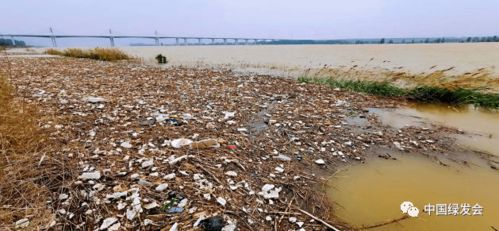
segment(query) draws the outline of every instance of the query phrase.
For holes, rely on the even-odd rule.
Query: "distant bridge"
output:
[[[153,40],[155,45],[158,46],[162,45],[161,40],[164,39],[174,39],[176,45],[196,45],[213,44],[236,45],[245,45],[263,43],[275,41],[278,39],[254,38],[242,38],[220,37],[195,37],[159,36],[155,33],[157,35],[152,36],[132,35],[115,35],[110,32],[109,35],[57,35],[52,33],[52,29],[50,34],[0,34],[0,36],[10,38],[15,45],[15,38],[49,38],[51,41],[53,47],[57,47],[57,39],[64,38],[94,38],[109,39],[111,47],[115,47],[115,39],[135,38],[142,39],[149,39]]]

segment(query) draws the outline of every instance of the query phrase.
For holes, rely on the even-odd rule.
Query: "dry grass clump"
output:
[[[54,55],[63,56],[64,54],[65,53],[61,51],[56,49],[50,48],[46,50],[45,53],[50,55]]]
[[[90,50],[90,52],[91,57],[89,58],[100,60],[109,61],[122,60],[126,60],[132,58],[122,51],[118,49],[98,48],[97,48]]]
[[[98,60],[105,61],[110,61],[127,60],[132,58],[122,51],[118,49],[112,48],[97,48],[85,50],[77,48],[69,48],[62,51],[55,49],[50,49],[46,50],[45,54],[57,55],[76,58],[85,58]]]
[[[46,225],[53,220],[51,209],[47,207],[46,201],[50,200],[51,192],[59,190],[64,180],[61,178],[68,177],[67,172],[62,163],[52,156],[53,146],[38,124],[40,116],[35,107],[17,100],[13,95],[13,90],[6,78],[0,76],[0,230],[13,228],[15,222],[24,218],[29,218],[31,230]]]

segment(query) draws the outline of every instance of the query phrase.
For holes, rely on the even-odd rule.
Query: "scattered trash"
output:
[[[220,146],[220,144],[218,140],[214,139],[206,139],[204,140],[203,140],[191,143],[191,148],[196,149],[217,148],[221,147]]]
[[[100,179],[101,175],[100,171],[95,171],[93,172],[85,172],[81,174],[78,178],[84,180],[96,180]]]
[[[224,114],[224,118],[222,119],[227,120],[234,117],[235,116],[235,112],[230,112],[224,111],[223,114]]]
[[[218,197],[216,200],[220,205],[225,206],[226,204],[226,200],[224,198]]]
[[[119,145],[123,148],[129,149],[133,147],[132,146],[129,142],[123,142]]]
[[[172,118],[167,118],[169,119],[165,119],[164,122],[171,126],[180,126],[184,124],[176,119]]]
[[[181,139],[176,139],[171,141],[171,145],[173,148],[177,148],[177,149],[182,147],[185,146],[192,144],[193,142],[192,140],[183,138],[179,138]]]
[[[164,183],[159,185],[155,188],[155,191],[160,192],[161,192],[167,189],[168,185],[169,184]]]
[[[227,171],[225,174],[225,175],[235,177],[237,176],[237,172],[233,171]]]
[[[139,124],[142,126],[151,126],[155,124],[156,123],[156,119],[152,117],[146,117],[148,118],[144,118],[139,120]]]
[[[314,215],[321,217],[326,209],[320,209],[323,205],[314,200],[319,193],[309,191],[318,177],[309,172],[314,165],[335,167],[339,164],[365,160],[369,149],[375,145],[400,149],[423,151],[445,149],[435,129],[404,128],[398,131],[373,122],[368,127],[351,125],[344,120],[352,115],[364,116],[370,120],[365,108],[398,105],[394,101],[313,85],[303,85],[295,81],[250,74],[240,75],[230,70],[198,69],[171,67],[167,69],[153,68],[139,63],[86,61],[69,59],[28,59],[16,58],[15,62],[0,62],[0,67],[4,68],[6,63],[11,63],[12,82],[21,90],[17,93],[28,101],[40,104],[41,114],[52,115],[39,123],[48,137],[61,145],[59,153],[76,172],[77,179],[65,185],[48,205],[56,209],[54,221],[71,229],[81,229],[90,224],[92,229],[152,229],[175,230],[189,228],[197,219],[204,230],[226,230],[244,229],[247,224],[255,230],[274,230],[274,222],[282,220],[281,215],[272,212],[290,212],[289,222],[279,222],[281,230],[319,229],[318,224],[298,223],[308,218],[296,211],[295,205],[304,204],[301,198],[289,205],[289,191],[307,196],[307,203],[319,206]],[[47,153],[46,157],[36,158],[42,168],[52,157]],[[228,211],[251,215],[230,219]]]
[[[202,220],[199,224],[199,226],[203,228],[204,231],[221,231],[224,226],[225,226],[225,222],[222,216],[215,216]]]
[[[15,222],[15,228],[18,229],[22,229],[28,227],[30,223],[28,218],[24,218],[22,219],[21,219]]]
[[[176,174],[174,173],[170,173],[172,174],[168,174],[163,177],[163,179],[167,180],[171,180],[175,178],[176,176]]]
[[[109,227],[119,221],[118,220],[116,217],[110,217],[105,219],[104,220],[101,225],[99,229],[100,230],[105,230],[109,228]]]
[[[244,133],[248,132],[248,129],[244,128],[238,128],[237,131],[239,132],[243,132]]]
[[[315,161],[316,164],[321,165],[325,165],[326,163],[323,159],[319,159]]]
[[[168,209],[167,213],[182,213],[184,210],[184,208],[180,207],[173,207],[169,209]]]
[[[168,230],[171,231],[178,231],[178,223],[176,223]]]
[[[141,165],[142,168],[148,168],[152,166],[153,166],[154,162],[153,159],[149,159],[144,161],[143,161]]]
[[[163,56],[162,54],[158,54],[155,58],[157,60],[158,64],[167,64],[168,62],[167,57]]]
[[[237,148],[237,146],[233,145],[229,145],[228,144],[227,149],[232,150],[238,149]]]
[[[105,102],[105,99],[101,97],[88,96],[83,99],[86,102],[95,104],[97,103],[101,103]]]
[[[274,199],[279,198],[279,192],[282,191],[282,188],[276,188],[275,185],[271,184],[266,184],[262,187],[262,191],[258,194],[261,195],[266,199]]]
[[[278,160],[285,161],[291,161],[291,158],[290,157],[285,155],[279,154],[278,156],[274,156],[273,158]]]

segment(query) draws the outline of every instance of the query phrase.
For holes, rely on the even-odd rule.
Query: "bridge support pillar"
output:
[[[187,38],[182,39],[184,40],[184,45],[188,45],[188,43]]]
[[[158,37],[158,33],[159,32],[155,31],[155,36],[154,41],[155,39],[155,44],[156,46],[160,46],[160,41]]]
[[[215,39],[213,38],[211,38],[211,43],[212,45],[215,44]]]
[[[49,30],[51,35],[50,39],[51,38],[52,45],[53,47],[57,47],[56,37],[54,35],[53,30],[50,26]]]
[[[16,46],[15,40],[14,36],[11,36],[11,38],[12,46]]]
[[[110,28],[109,31],[110,37],[109,35],[110,43],[111,47],[114,47],[115,46],[113,34],[112,36],[112,31]]]
[[[198,45],[201,45],[202,43],[202,39],[200,38],[196,39],[198,40]]]
[[[227,39],[225,37],[223,40],[223,44],[226,45],[227,45]]]

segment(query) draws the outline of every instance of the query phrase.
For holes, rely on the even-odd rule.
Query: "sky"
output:
[[[107,34],[110,27],[115,34],[153,35],[155,31],[164,36],[195,36],[268,38],[283,39],[333,39],[356,38],[411,37],[472,36],[499,35],[499,0],[42,0],[11,0],[0,3],[0,33],[45,34],[51,26],[57,34]]]

